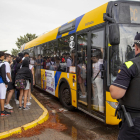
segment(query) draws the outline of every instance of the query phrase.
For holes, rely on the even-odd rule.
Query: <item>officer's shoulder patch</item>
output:
[[[129,62],[125,62],[126,67],[129,69],[133,64],[133,62],[131,61],[127,61]]]

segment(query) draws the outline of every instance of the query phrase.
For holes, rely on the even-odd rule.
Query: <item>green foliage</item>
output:
[[[28,33],[22,37],[21,35],[19,38],[17,38],[16,44],[19,50],[21,46],[26,43],[36,38],[37,38],[36,34],[31,34]]]
[[[20,51],[20,47],[24,44],[36,38],[37,38],[36,34],[32,34],[28,33],[22,37],[21,35],[19,38],[18,37],[16,43],[14,44],[16,44],[18,49],[12,49],[11,53],[13,54],[11,55],[17,56],[17,55]]]
[[[15,56],[17,56],[17,54],[21,51],[18,49],[12,49],[11,54]]]

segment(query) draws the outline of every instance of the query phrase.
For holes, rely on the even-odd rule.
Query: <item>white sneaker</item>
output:
[[[29,105],[27,106],[31,105],[31,102],[27,102],[26,105]]]
[[[86,98],[86,95],[81,95],[80,98]]]
[[[16,104],[19,104],[19,100],[16,100]]]
[[[6,105],[5,103],[4,108],[11,109],[13,109],[13,107],[9,104]]]

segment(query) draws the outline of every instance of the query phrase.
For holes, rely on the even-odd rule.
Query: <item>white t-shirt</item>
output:
[[[100,64],[103,64],[103,59],[99,59],[98,62],[97,62],[93,64],[92,63],[93,73],[93,78],[97,75],[100,69]],[[101,71],[97,77],[100,78],[101,78]]]
[[[67,59],[66,70],[67,72],[67,68],[71,66],[72,64],[72,59],[70,58]]]
[[[46,65],[47,66],[54,65],[55,64],[52,60],[51,62],[47,62]]]
[[[73,59],[69,58],[67,60],[67,67],[70,67],[72,64],[72,60]]]
[[[32,70],[33,67],[30,63],[29,65],[29,69]]]
[[[7,72],[8,74],[9,72],[11,77],[11,71],[10,64],[6,61],[4,61],[4,63],[6,67],[5,66],[6,72],[6,77],[8,82],[10,82],[10,80],[7,76]]]
[[[30,59],[30,64],[33,65],[35,64],[35,61],[32,59]]]
[[[50,62],[48,62],[47,61],[46,66],[50,66]]]

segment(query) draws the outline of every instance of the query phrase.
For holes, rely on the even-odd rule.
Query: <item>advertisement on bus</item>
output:
[[[53,95],[55,95],[55,84],[54,75],[54,71],[44,70],[42,70],[41,73],[42,84],[41,84],[43,89],[48,92],[52,94]]]

